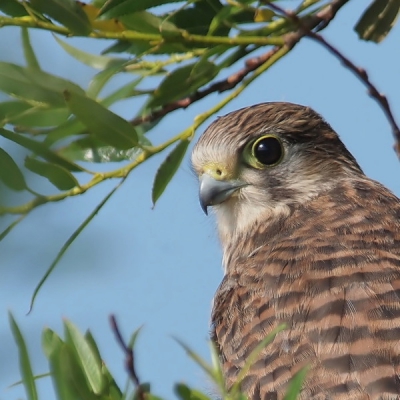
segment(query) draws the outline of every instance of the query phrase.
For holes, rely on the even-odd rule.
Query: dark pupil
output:
[[[282,155],[282,149],[281,144],[278,139],[272,137],[268,137],[258,141],[254,146],[253,151],[254,149],[254,155],[259,162],[265,165],[271,165],[277,163],[280,159]]]

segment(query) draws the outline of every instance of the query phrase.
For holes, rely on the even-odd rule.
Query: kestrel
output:
[[[241,390],[252,400],[283,399],[292,377],[305,367],[309,367],[299,399],[354,400],[400,399],[400,200],[382,185],[366,176],[329,124],[310,108],[288,103],[263,103],[235,111],[216,120],[203,134],[193,150],[192,163],[200,181],[200,202],[205,212],[210,205],[215,213],[223,254],[224,278],[215,295],[212,314],[212,339],[216,342],[228,390],[235,382],[249,355],[268,334],[283,323],[287,326],[259,354],[241,383]]]

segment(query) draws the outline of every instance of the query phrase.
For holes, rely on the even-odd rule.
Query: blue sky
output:
[[[85,230],[63,259],[40,293],[32,314],[26,316],[32,290],[64,242],[112,187],[107,183],[82,196],[37,209],[0,244],[1,259],[0,308],[1,317],[0,382],[0,399],[14,399],[24,397],[20,388],[6,388],[19,379],[17,352],[8,326],[7,311],[12,310],[27,337],[36,373],[47,372],[47,364],[40,347],[41,331],[46,325],[62,333],[62,318],[69,318],[83,330],[90,329],[97,340],[106,362],[121,384],[125,382],[122,354],[109,327],[108,316],[114,312],[126,337],[141,325],[145,325],[137,344],[137,369],[142,382],[150,381],[155,394],[173,399],[173,383],[182,381],[211,392],[211,386],[201,371],[185,354],[172,337],[179,338],[203,356],[209,358],[208,339],[211,299],[222,277],[221,256],[213,219],[203,214],[198,204],[196,180],[191,171],[188,154],[173,181],[155,208],[151,208],[151,187],[156,170],[167,154],[161,154],[137,169]],[[309,105],[322,114],[338,133],[369,176],[381,182],[400,196],[399,162],[392,148],[393,141],[389,124],[377,104],[368,96],[362,84],[332,56],[315,42],[304,40],[287,56],[223,110],[220,115],[244,106],[266,101],[287,101]],[[398,52],[400,28],[395,27],[384,42],[378,45],[359,41],[353,28],[367,3],[363,0],[352,0],[340,13],[323,35],[359,65],[367,69],[371,79],[381,91],[387,94],[396,117],[400,122],[400,59]],[[60,49],[49,33],[33,32],[32,41],[45,70],[70,79],[86,87],[95,71],[78,63]],[[160,143],[190,125],[196,115],[206,110],[223,96],[213,95],[186,110],[173,113],[164,120],[151,135],[155,143]],[[0,60],[23,64],[18,28],[0,28]],[[74,38],[73,44],[92,52],[99,52],[107,44]],[[139,103],[129,102],[112,109],[126,118],[134,116]],[[51,399],[51,381],[44,378],[39,385],[42,398]],[[205,125],[198,131],[197,136],[205,129]]]

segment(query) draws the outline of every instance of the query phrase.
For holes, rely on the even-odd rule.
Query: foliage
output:
[[[66,242],[34,291],[32,304],[41,287],[64,253],[101,208],[132,172],[151,157],[164,151],[169,152],[155,174],[152,195],[153,204],[159,200],[178,168],[197,128],[230,101],[242,93],[244,89],[283,57],[287,56],[303,37],[325,28],[347,0],[305,0],[296,2],[293,14],[279,13],[279,1],[229,0],[94,0],[86,4],[73,0],[0,0],[0,28],[19,26],[26,66],[0,62],[0,89],[8,98],[0,104],[0,132],[3,142],[9,141],[21,147],[27,154],[24,165],[18,165],[4,149],[0,148],[0,181],[11,191],[31,197],[20,204],[0,204],[0,216],[7,215],[16,218],[0,234],[0,241],[24,218],[38,207],[82,194],[109,180],[117,180],[114,189],[106,196]],[[49,328],[43,332],[43,344],[57,398],[113,399],[138,398],[138,389],[120,389],[104,364],[91,333],[82,334],[66,320],[64,340]],[[98,70],[86,89],[64,78],[45,72],[32,47],[29,32],[33,29],[47,31],[64,51],[80,62]],[[400,0],[373,0],[354,28],[362,40],[382,41],[396,21],[400,7]],[[183,109],[212,94],[228,92],[224,98],[218,98],[182,132],[171,132],[168,138],[160,144],[153,144],[147,135],[167,115],[178,109]],[[36,383],[23,337],[14,319],[10,316],[11,326],[19,349],[22,381],[28,399],[37,399]],[[214,366],[208,366],[188,349],[188,354],[205,369],[226,398],[243,398],[237,389],[235,393],[224,393],[221,371],[214,353]],[[91,54],[72,46],[68,38],[75,36],[85,37],[91,40],[106,39],[109,43],[100,54]],[[141,107],[127,120],[111,111],[111,105],[141,99]],[[53,194],[37,193],[27,178],[29,172],[46,180],[54,186]],[[208,396],[179,383],[176,387],[177,396],[183,400],[207,400]],[[295,399],[304,377],[304,371],[295,378],[286,399]],[[126,83],[110,92],[110,82],[117,76],[123,76]],[[147,399],[155,399],[147,385],[141,385]]]
[[[24,338],[13,316],[9,314],[10,324],[19,352],[20,368],[22,380],[16,384],[23,384],[28,400],[38,400],[36,380],[42,378],[51,377],[57,400],[73,400],[77,399],[92,400],[126,400],[130,399],[145,400],[162,400],[151,392],[150,384],[140,382],[135,370],[134,357],[133,352],[139,330],[133,333],[129,345],[125,344],[114,317],[111,319],[114,331],[125,353],[125,363],[128,374],[128,379],[124,389],[120,388],[102,358],[95,340],[90,331],[82,334],[75,325],[64,319],[64,340],[55,332],[49,328],[44,329],[42,335],[42,346],[49,365],[49,373],[34,376],[30,358]],[[239,385],[251,364],[262,349],[270,343],[278,332],[285,328],[281,326],[266,337],[251,354],[239,377],[238,381],[229,392],[225,388],[221,368],[215,348],[211,346],[212,356],[212,365],[208,365],[204,360],[185,345],[181,343],[182,347],[192,359],[206,374],[215,385],[224,400],[245,400],[244,395],[239,392]],[[210,396],[179,382],[175,387],[175,392],[179,400],[212,400]],[[293,380],[289,387],[286,400],[295,400],[306,372],[304,368]]]
[[[0,149],[0,180],[12,191],[30,196],[29,200],[19,204],[0,204],[0,215],[15,216],[15,220],[0,233],[3,239],[24,217],[39,206],[82,194],[107,180],[123,180],[139,165],[164,150],[170,151],[155,174],[152,195],[153,204],[157,202],[177,170],[197,128],[208,118],[237,96],[252,82],[292,49],[306,33],[300,24],[307,24],[307,29],[324,28],[346,1],[303,0],[295,8],[296,20],[278,13],[275,4],[250,0],[186,0],[95,0],[87,4],[71,0],[3,0],[0,5],[0,27],[20,26],[26,67],[0,61],[0,90],[9,97],[0,104],[0,136],[24,148],[28,153],[23,166],[18,165],[5,151]],[[49,32],[66,53],[99,71],[85,89],[70,81],[43,71],[30,43],[29,29],[40,29]],[[173,132],[162,144],[152,145],[147,134],[167,115],[178,108],[185,108],[212,93],[231,92],[197,117],[183,132]],[[379,41],[388,33],[398,14],[399,0],[376,1],[365,11],[356,28],[361,38]],[[64,37],[81,36],[95,39],[106,39],[111,42],[100,55],[90,54],[72,46]],[[110,105],[142,98],[142,106],[128,121],[110,111]],[[37,193],[26,179],[27,170],[49,181],[54,187],[54,194]],[[121,74],[127,82],[106,95],[111,80]],[[61,250],[35,291],[35,295],[68,246]],[[94,211],[67,243],[71,243],[94,216]],[[232,66],[238,70],[228,77],[226,70]],[[98,163],[110,165],[108,170],[97,168]],[[382,18],[374,18],[376,9]],[[331,6],[333,13],[324,12]],[[245,67],[237,67],[245,60]],[[116,169],[115,162],[121,163]]]

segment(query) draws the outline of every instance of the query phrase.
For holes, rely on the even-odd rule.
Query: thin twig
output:
[[[136,388],[137,392],[137,396],[139,400],[145,400],[145,394],[143,390],[135,368],[135,361],[133,349],[126,344],[122,336],[121,332],[117,323],[115,315],[110,315],[110,322],[111,328],[115,335],[117,341],[123,350],[125,357],[124,364],[130,378],[134,384]]]
[[[376,101],[383,111],[390,124],[395,141],[394,149],[399,158],[400,156],[400,129],[396,122],[389,103],[386,96],[380,92],[374,84],[370,80],[367,71],[363,68],[356,65],[348,58],[341,53],[338,49],[328,42],[319,34],[313,31],[309,26],[305,25],[299,17],[291,11],[287,11],[273,3],[268,2],[268,6],[275,11],[296,23],[300,28],[304,30],[305,35],[315,40],[342,62],[344,66],[354,73],[359,79],[368,88],[368,94]],[[317,30],[321,30],[319,26]]]
[[[178,109],[184,109],[196,102],[213,93],[221,93],[225,91],[230,90],[237,86],[244,78],[276,54],[282,46],[276,46],[260,56],[250,58],[245,61],[245,66],[240,70],[229,76],[225,79],[215,82],[205,89],[197,91],[191,95],[179,100],[166,104],[159,109],[147,115],[136,118],[130,121],[134,125],[138,125],[155,121]],[[350,0],[334,0],[323,9],[314,15],[308,18],[307,23],[307,30],[305,31],[302,25],[297,31],[287,33],[282,36],[285,45],[292,49],[303,37],[307,35],[310,29],[318,28],[320,30],[324,29],[335,16],[341,7]]]

